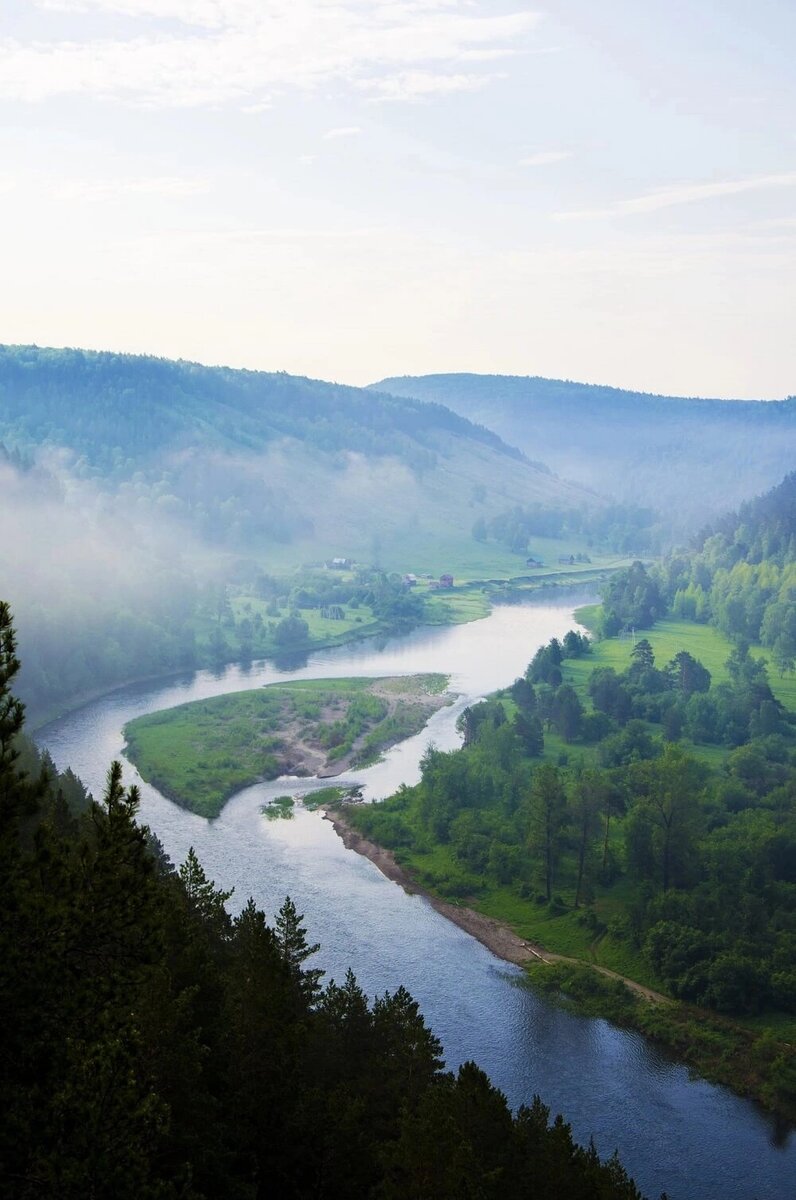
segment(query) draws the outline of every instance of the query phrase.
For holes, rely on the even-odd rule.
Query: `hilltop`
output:
[[[441,374],[385,379],[371,386],[381,392],[441,403],[473,421],[483,423],[534,459],[542,459],[559,474],[617,499],[675,511],[681,528],[693,527],[777,483],[796,460],[796,397],[770,402],[661,396],[604,386],[535,377],[464,374]]]
[[[563,482],[489,430],[436,403],[277,373],[255,372],[122,354],[0,346],[0,441],[18,456],[41,459],[43,451],[65,453],[68,471],[111,492],[123,491],[137,506],[155,503],[158,517],[185,524],[204,541],[244,549],[257,545],[301,544],[301,553],[370,554],[373,535],[385,546],[459,528],[463,508],[477,506],[489,516],[511,504],[546,503],[567,507],[595,504],[595,498],[577,486]]]

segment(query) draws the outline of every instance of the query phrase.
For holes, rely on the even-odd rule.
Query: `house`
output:
[[[335,557],[325,562],[325,564],[327,569],[339,570],[350,570],[353,566],[353,560],[342,557]]]
[[[454,585],[453,575],[445,573],[439,577],[439,584],[440,588],[452,588]]]
[[[575,559],[574,555],[570,554],[571,555],[560,555],[558,558],[558,563],[562,565],[575,565]]]
[[[544,566],[543,562],[533,557],[528,557],[526,560],[526,567],[540,568]]]
[[[408,573],[403,576],[402,582],[404,586],[408,588],[416,586],[418,581],[416,574]]]

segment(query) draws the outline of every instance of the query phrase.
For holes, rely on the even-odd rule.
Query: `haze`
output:
[[[562,0],[539,10],[501,0],[389,2],[378,0],[7,0],[0,21],[2,340],[121,349],[293,372],[360,383],[395,374],[471,370],[576,378],[661,392],[772,398],[793,392],[796,354],[791,329],[796,261],[796,158],[792,61],[796,10],[786,2],[643,5]]]

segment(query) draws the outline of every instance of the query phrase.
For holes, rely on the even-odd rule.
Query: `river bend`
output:
[[[407,895],[365,859],[346,849],[328,822],[298,806],[292,821],[266,821],[259,810],[268,796],[308,790],[308,780],[285,780],[249,787],[232,798],[218,818],[211,822],[180,809],[140,780],[133,766],[125,763],[125,778],[142,786],[142,816],[177,863],[193,844],[209,876],[225,889],[236,888],[230,906],[237,911],[251,895],[271,916],[289,893],[305,916],[311,937],[322,942],[318,965],[339,981],[349,965],[370,996],[406,984],[443,1043],[449,1067],[474,1058],[516,1106],[538,1092],[554,1111],[564,1112],[580,1142],[593,1138],[603,1157],[616,1150],[650,1200],[666,1190],[670,1200],[792,1200],[796,1195],[796,1139],[756,1106],[704,1081],[690,1079],[688,1071],[639,1035],[564,1011],[527,987],[520,970],[505,963],[436,912],[422,897]],[[109,762],[123,753],[123,724],[136,716],[188,701],[290,679],[356,675],[373,676],[439,671],[449,675],[458,702],[436,713],[422,733],[393,748],[380,765],[352,773],[369,799],[378,799],[419,778],[419,760],[430,741],[445,750],[460,743],[454,724],[463,706],[514,680],[540,645],[572,628],[574,597],[549,602],[497,607],[487,619],[466,625],[423,629],[381,641],[370,640],[312,654],[303,665],[282,671],[267,661],[127,687],[93,702],[38,731],[37,738],[61,769],[69,766],[99,795]]]

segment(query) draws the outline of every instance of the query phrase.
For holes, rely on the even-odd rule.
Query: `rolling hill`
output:
[[[372,385],[374,390],[443,404],[473,421],[485,424],[532,459],[542,459],[557,473],[619,500],[650,505],[668,513],[678,532],[695,526],[777,483],[796,462],[796,397],[772,402],[667,397],[581,383],[532,377],[459,374],[387,378]]]
[[[125,499],[129,508],[187,528],[204,544],[237,551],[294,545],[303,553],[365,555],[376,536],[382,549],[471,526],[474,508],[488,516],[515,504],[541,503],[573,508],[598,502],[583,489],[563,481],[488,430],[438,404],[286,375],[211,367],[144,357],[31,347],[0,347],[0,442],[20,458],[58,464],[58,470]]]
[[[369,604],[366,584],[349,575],[348,590],[334,604],[357,600],[342,623],[325,622],[306,589],[317,599],[318,567],[336,557],[387,572],[423,572],[481,578],[525,569],[525,555],[499,543],[475,541],[472,527],[513,510],[555,512],[559,526],[573,513],[573,529],[581,530],[583,512],[602,513],[601,502],[581,487],[564,482],[486,429],[436,404],[286,375],[223,369],[144,357],[31,347],[0,347],[0,596],[12,603],[25,664],[20,691],[37,721],[80,696],[143,676],[275,651],[285,638],[316,640],[380,628],[393,586],[408,607],[395,580]],[[577,550],[581,543],[569,536],[563,550]]]

